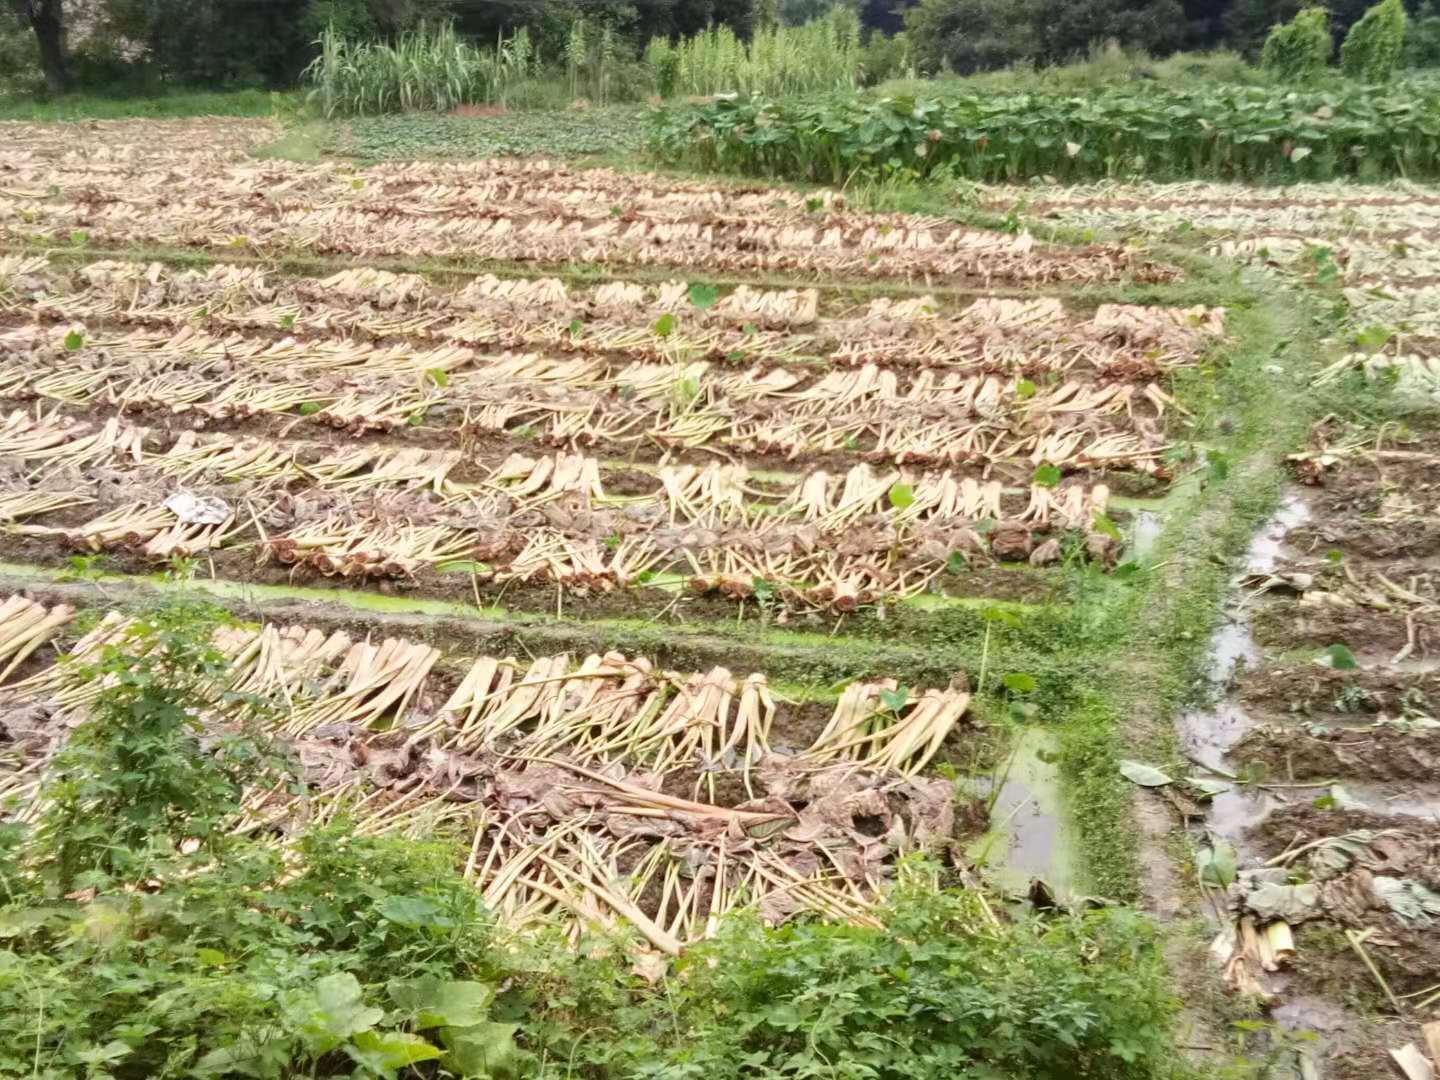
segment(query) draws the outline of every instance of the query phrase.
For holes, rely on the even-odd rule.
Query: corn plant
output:
[[[588,55],[588,49],[585,22],[583,18],[577,17],[571,24],[564,48],[564,56],[570,83],[570,90],[572,99],[578,98],[580,75],[586,63]]]
[[[596,54],[596,91],[600,104],[606,104],[609,96],[609,83],[617,52],[615,35],[611,26],[605,25],[601,30],[597,43]]]
[[[458,35],[451,24],[421,25],[417,30],[400,35],[394,42],[349,40],[330,25],[319,38],[320,53],[304,73],[304,79],[313,86],[308,99],[319,106],[327,117],[409,111],[447,112],[462,104],[503,102],[516,83],[525,77],[534,61],[534,50],[524,29],[508,40],[499,40],[494,51],[475,47]]]
[[[778,24],[757,27],[749,43],[742,42],[728,26],[713,27],[679,43],[652,41],[645,52],[658,92],[664,95],[676,92],[701,95],[729,92],[774,96],[823,90],[852,89],[862,73],[859,20],[850,8],[838,5],[831,13],[794,28]]]
[[[509,97],[514,88],[529,75],[538,58],[526,27],[522,27],[507,41],[501,36],[497,36],[495,55],[496,64],[494,100],[503,106],[508,104]]]

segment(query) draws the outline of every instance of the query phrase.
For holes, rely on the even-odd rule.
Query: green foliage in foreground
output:
[[[8,1036],[0,1042],[0,1075],[35,1078],[378,1077],[412,1076],[654,1078],[839,1077],[848,1080],[1029,1080],[1158,1078],[1173,1075],[1166,1035],[1176,1010],[1148,923],[1120,910],[997,924],[974,893],[941,891],[926,868],[910,866],[877,928],[801,923],[770,931],[752,917],[733,917],[652,986],[631,970],[623,943],[595,940],[578,955],[557,941],[509,939],[496,928],[457,869],[465,850],[442,835],[427,843],[350,835],[343,822],[287,839],[241,830],[240,790],[233,768],[237,746],[249,746],[259,774],[287,775],[258,736],[236,733],[220,754],[198,716],[226,703],[203,688],[214,612],[184,609],[152,614],[139,631],[101,655],[95,672],[110,677],[92,718],[76,730],[39,829],[0,828],[0,1007]]]
[[[1404,51],[1407,25],[1407,16],[1400,0],[1382,0],[1365,12],[1364,16],[1351,28],[1341,47],[1341,65],[1347,76],[1377,83],[1391,79]]]
[[[1262,66],[1283,80],[1299,83],[1315,78],[1326,70],[1334,47],[1329,22],[1329,11],[1322,7],[1307,7],[1301,11],[1288,23],[1276,25],[1266,38],[1261,57]]]
[[[1173,1003],[1141,917],[1119,910],[990,930],[972,898],[919,885],[898,896],[882,930],[803,924],[772,932],[746,917],[728,920],[716,939],[689,952],[662,986],[648,987],[615,955],[576,957],[559,942],[503,943],[478,907],[478,894],[451,869],[454,852],[441,845],[353,838],[332,830],[306,837],[287,870],[277,852],[243,843],[219,865],[171,864],[165,886],[138,892],[110,885],[83,904],[21,895],[0,913],[0,1005],[14,1036],[0,1052],[0,1075],[75,1076],[96,1063],[118,1080],[147,1077],[393,1075],[397,1064],[434,1059],[455,1076],[728,1077],[832,1077],[921,1080],[944,1075],[976,1080],[1163,1077]]]
[[[756,98],[656,110],[647,143],[659,161],[701,169],[825,182],[844,182],[857,175],[938,175],[993,183],[1045,176],[1062,182],[1110,177],[1201,178],[1288,182],[1347,176],[1428,178],[1440,175],[1440,82],[1416,78],[1383,93],[1359,83],[1310,92],[1258,87],[1213,86],[1185,89],[1115,87],[1082,97],[1024,94],[1001,96],[964,92],[937,98],[842,95],[779,102]]]

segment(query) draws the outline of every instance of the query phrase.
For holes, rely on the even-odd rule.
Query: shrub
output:
[[[670,1050],[671,1075],[691,1075],[720,1080],[758,1075],[775,1078],[816,1076],[816,1061],[844,1065],[830,1075],[881,1080],[923,1080],[944,1075],[1046,1080],[1103,1077],[1113,1080],[1156,1076],[1169,1052],[1167,1030],[1176,1007],[1145,920],[1124,911],[999,927],[989,923],[973,894],[940,892],[920,881],[901,887],[886,912],[884,931],[804,922],[770,932],[740,918],[725,924],[715,941],[695,950],[681,962],[678,1012],[691,1029],[685,1044]]]
[[[1400,0],[1383,0],[1366,11],[1362,18],[1352,26],[1341,47],[1341,66],[1347,76],[1375,83],[1384,82],[1391,78],[1404,50],[1407,16]]]
[[[1328,65],[1333,49],[1328,10],[1320,7],[1310,7],[1301,11],[1288,24],[1274,26],[1265,42],[1261,59],[1262,66],[1287,81],[1307,81],[1322,73]]]
[[[673,96],[677,92],[680,69],[680,51],[665,38],[655,38],[648,43],[644,55],[644,63],[652,73],[656,93],[665,98]]]
[[[903,31],[890,36],[872,30],[862,48],[861,66],[863,84],[872,86],[891,79],[903,78],[914,75],[914,61],[907,36]]]
[[[84,682],[106,686],[50,765],[45,814],[38,833],[42,862],[61,893],[107,881],[133,882],[153,872],[154,866],[176,857],[182,841],[198,843],[202,851],[213,853],[227,842],[229,825],[239,810],[243,782],[261,780],[273,769],[258,740],[238,736],[202,737],[201,716],[216,706],[208,692],[228,661],[211,643],[211,633],[223,613],[189,605],[162,609],[136,619],[117,640],[103,645],[94,659],[72,660]]]

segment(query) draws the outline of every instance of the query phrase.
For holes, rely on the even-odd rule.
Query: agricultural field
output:
[[[1265,267],[1267,273],[1302,282],[1321,302],[1332,331],[1329,357],[1309,379],[1323,411],[1281,462],[1284,484],[1274,515],[1251,541],[1206,654],[1199,705],[1180,712],[1177,768],[1153,789],[1193,840],[1200,891],[1189,910],[1212,925],[1227,912],[1210,953],[1232,992],[1266,1002],[1283,1027],[1308,1034],[1299,1054],[1316,1075],[1350,1078],[1420,1074],[1439,980],[1431,920],[1439,909],[1433,865],[1440,794],[1434,782],[1436,712],[1440,697],[1435,651],[1440,615],[1436,573],[1440,512],[1434,470],[1439,459],[1434,192],[1419,185],[1305,185],[1274,192],[1190,184],[992,190],[989,207],[1073,230],[1188,242],[1218,257]],[[1177,903],[1152,879],[1152,903]]]
[[[1002,1077],[1172,1076],[1176,1000],[1204,1001],[1201,1041],[1233,1076],[1266,1055],[1334,1077],[1378,1076],[1429,1015],[1432,832],[1435,459],[1432,197],[1415,188],[1306,186],[1252,194],[1214,185],[979,188],[965,213],[880,214],[841,194],[591,169],[540,159],[304,163],[251,154],[280,133],[263,121],[88,124],[82,140],[52,125],[6,124],[0,159],[0,790],[6,822],[50,838],[58,814],[80,815],[73,730],[132,711],[176,660],[207,746],[258,732],[295,770],[288,782],[255,762],[222,829],[293,867],[252,895],[312,885],[313,831],[337,827],[354,841],[429,846],[516,956],[493,1012],[400,1006],[325,1041],[309,1027],[275,1028],[325,1076],[342,1053],[379,1075],[432,1059],[459,1075],[762,1075],[801,1076],[803,1011],[715,1029],[738,990],[706,983],[746,918],[763,928],[735,953],[768,978],[802,969],[826,948],[900,950],[861,967],[909,974],[866,990],[869,1013],[823,1034],[877,1076],[985,1067]],[[182,1075],[266,1074],[224,1024],[165,1044]],[[623,992],[548,983],[558,956],[623,956]],[[55,895],[83,907],[126,861],[112,851],[85,877],[62,845]],[[587,1039],[586,993],[654,1044]],[[1177,990],[1163,989],[1159,954],[1131,917],[1137,905],[1160,917]],[[57,1062],[77,1053],[59,1012],[32,1036]],[[159,1053],[95,1028],[93,1038],[152,1073]],[[414,929],[416,897],[370,895],[393,925]],[[986,992],[1003,1001],[1014,1037],[985,1035]],[[5,931],[43,954],[48,914]],[[324,984],[368,1016],[379,988]],[[864,1025],[906,1024],[906,1058]],[[812,981],[859,999],[836,960]],[[1226,1025],[1269,1001],[1271,1019],[1235,1034]],[[1046,994],[1062,981],[1078,1002],[1066,1020]],[[813,992],[754,984],[758,1001]],[[983,989],[957,1005],[955,971]],[[182,831],[182,855],[210,849]]]

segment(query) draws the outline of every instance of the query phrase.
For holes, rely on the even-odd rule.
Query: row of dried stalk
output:
[[[1102,304],[1090,319],[1076,318],[1057,297],[977,299],[955,313],[929,295],[875,298],[862,307],[821,317],[819,290],[738,287],[706,308],[696,307],[685,281],[647,285],[616,279],[594,287],[569,287],[559,279],[476,277],[460,289],[441,289],[420,275],[357,267],[323,278],[278,278],[259,267],[219,264],[204,270],[174,270],[157,263],[102,261],[79,268],[71,278],[40,257],[0,257],[0,309],[30,310],[63,320],[100,319],[179,327],[201,321],[260,330],[288,326],[298,334],[326,336],[341,331],[374,339],[404,337],[492,347],[625,354],[654,360],[744,358],[784,363],[825,357],[842,364],[881,363],[903,367],[992,365],[981,370],[1066,373],[1079,365],[1111,377],[1139,377],[1187,363],[1223,329],[1223,310],[1199,306],[1186,309]],[[655,333],[652,322],[672,314],[676,323],[664,337]]]
[[[810,748],[796,752],[777,745],[778,717],[786,711],[761,674],[739,679],[723,668],[684,676],[614,652],[573,662],[566,656],[445,661],[435,648],[398,639],[355,641],[342,632],[270,626],[219,630],[214,643],[231,660],[200,719],[210,731],[265,727],[296,756],[311,793],[300,802],[277,786],[249,792],[237,830],[283,844],[296,828],[345,815],[358,832],[423,838],[458,833],[468,841],[464,869],[502,923],[520,929],[557,928],[576,943],[595,931],[629,933],[649,954],[671,955],[714,930],[717,918],[740,907],[755,907],[772,923],[802,912],[867,924],[901,853],[945,846],[955,829],[951,784],[918,776],[962,721],[970,698],[963,690],[900,691],[893,680],[849,685]],[[70,648],[68,657],[7,688],[12,754],[0,760],[0,796],[19,820],[33,820],[43,809],[44,765],[67,731],[106,690],[106,681],[86,678],[83,664],[108,648],[143,654],[153,640],[128,636],[128,620],[113,611]],[[0,603],[0,659],[24,657],[59,634],[74,612],[12,597]]]
[[[145,431],[119,424],[52,426],[18,411],[0,424],[0,454],[25,462],[28,470],[0,492],[0,518],[8,534],[55,541],[82,552],[129,551],[160,561],[228,548],[254,547],[258,560],[308,567],[329,576],[410,578],[457,562],[474,582],[547,582],[584,593],[638,585],[747,599],[761,591],[790,606],[848,612],[870,603],[921,593],[962,554],[964,562],[996,558],[1042,565],[1059,560],[1063,533],[1090,534],[1091,557],[1112,562],[1116,544],[1098,530],[1108,507],[1108,489],[1070,485],[1009,492],[999,483],[945,473],[913,474],[858,465],[842,475],[816,471],[787,486],[760,485],[742,465],[660,466],[649,494],[610,495],[599,460],[569,453],[535,459],[513,454],[474,483],[449,478],[463,460],[458,452],[362,445],[344,450],[183,434],[163,453],[145,451]],[[169,493],[198,485],[227,499],[219,518],[187,521],[164,504]],[[73,510],[93,503],[80,472],[105,465],[110,496],[96,516],[79,521]],[[45,524],[44,515],[66,511],[70,524]]]
[[[1106,385],[1075,379],[1022,396],[1013,378],[921,375],[901,397],[894,373],[876,368],[838,369],[798,389],[801,378],[783,369],[709,375],[706,364],[633,364],[608,377],[599,362],[557,361],[531,354],[502,356],[481,370],[467,370],[436,385],[435,376],[375,377],[358,364],[312,378],[234,372],[234,357],[191,363],[167,354],[158,364],[131,354],[126,362],[69,361],[38,367],[33,352],[0,366],[0,395],[16,402],[47,401],[71,408],[110,408],[122,412],[179,414],[203,423],[238,418],[292,417],[294,424],[323,425],[358,434],[416,427],[451,433],[459,443],[486,435],[517,435],[546,445],[598,447],[663,455],[706,448],[729,453],[776,454],[791,460],[814,454],[841,454],[900,464],[1051,464],[1072,471],[1088,468],[1135,470],[1163,476],[1167,443],[1158,426],[1174,401],[1155,383]],[[106,340],[99,347],[123,349],[127,343]],[[266,357],[273,372],[279,360]]]
[[[136,242],[210,248],[386,256],[443,256],[548,263],[579,261],[621,265],[687,266],[712,270],[780,271],[913,279],[928,276],[1011,283],[1099,283],[1131,278],[1152,282],[1176,280],[1181,272],[1117,246],[1071,251],[1038,247],[1029,235],[1012,236],[959,227],[942,220],[839,214],[820,217],[789,209],[732,214],[706,207],[621,211],[596,199],[561,208],[525,201],[497,207],[474,200],[461,189],[399,194],[369,192],[363,176],[330,187],[329,197],[304,189],[320,174],[313,165],[273,162],[264,167],[196,161],[189,170],[191,196],[176,193],[170,169],[134,166],[124,175],[80,165],[68,173],[47,164],[13,168],[14,185],[0,192],[0,235],[29,242],[82,229],[94,240],[114,245]]]

